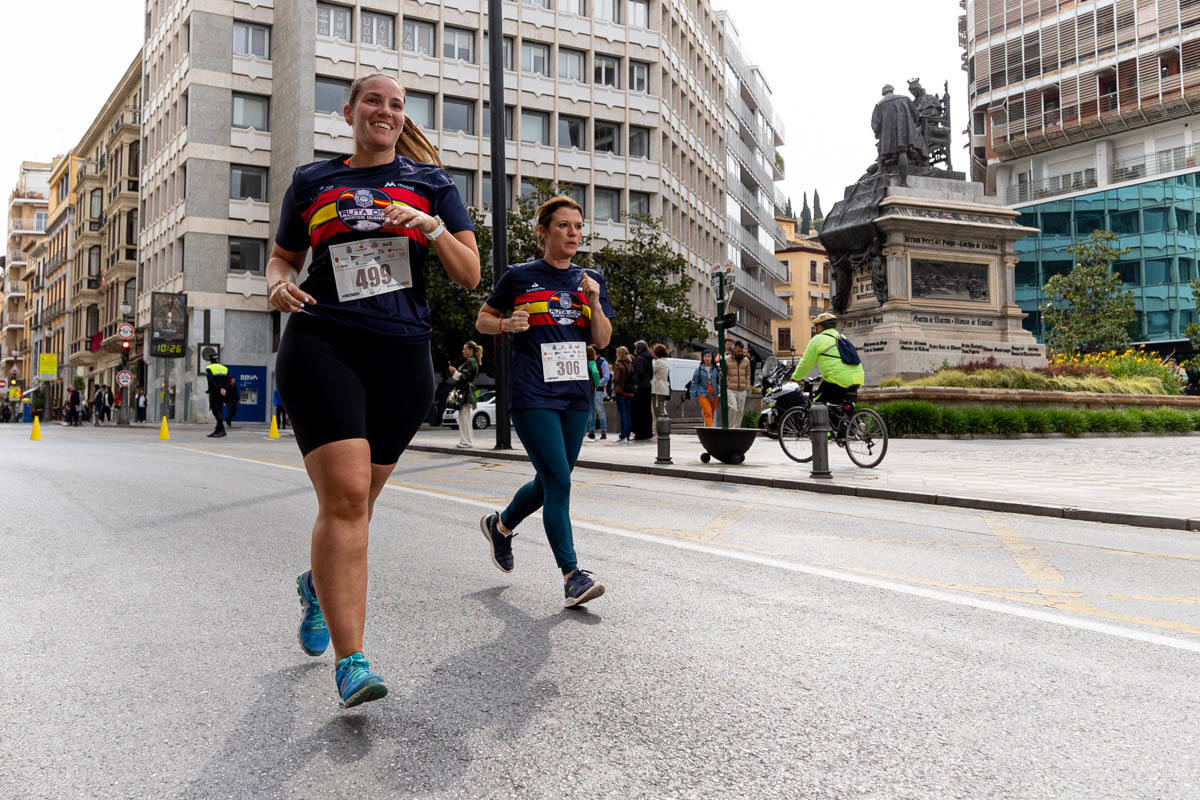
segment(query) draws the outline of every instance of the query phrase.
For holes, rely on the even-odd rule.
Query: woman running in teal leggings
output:
[[[479,523],[491,550],[492,562],[505,573],[514,569],[511,540],[517,525],[541,507],[545,530],[564,581],[565,606],[576,606],[602,595],[606,589],[577,564],[569,515],[571,472],[578,456],[594,398],[587,367],[587,343],[603,349],[611,340],[613,312],[601,274],[570,263],[582,239],[583,219],[580,204],[562,195],[544,202],[537,212],[537,230],[545,248],[544,258],[509,268],[480,310],[475,327],[483,334],[513,333],[509,394],[512,423],[536,470],[535,478],[520,488],[504,511],[484,516]]]

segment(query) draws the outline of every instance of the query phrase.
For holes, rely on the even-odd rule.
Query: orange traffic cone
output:
[[[165,414],[162,418],[159,435],[159,440],[169,440],[170,436],[166,417]]]
[[[34,416],[30,440],[33,441],[41,441],[42,439],[39,421],[39,416]]]

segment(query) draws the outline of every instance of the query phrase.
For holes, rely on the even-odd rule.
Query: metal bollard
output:
[[[832,479],[832,475],[829,469],[828,435],[831,431],[827,404],[817,403],[811,406],[809,414],[810,423],[809,428],[813,453],[810,477],[818,479]]]
[[[665,415],[657,416],[656,424],[656,428],[658,439],[658,450],[655,464],[673,464],[670,453],[670,444],[671,422],[669,417]]]

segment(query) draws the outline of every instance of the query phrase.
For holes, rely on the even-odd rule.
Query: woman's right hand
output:
[[[304,291],[292,281],[284,279],[275,283],[269,291],[269,302],[272,307],[282,312],[291,313],[298,311],[305,305],[315,305],[316,301],[310,294]]]

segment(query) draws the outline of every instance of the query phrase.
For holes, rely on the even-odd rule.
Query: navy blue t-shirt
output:
[[[573,265],[561,270],[541,259],[509,268],[485,303],[505,314],[527,303],[529,315],[530,330],[512,335],[512,364],[510,376],[510,407],[516,409],[589,410],[592,406],[594,393],[586,370],[580,380],[547,383],[543,379],[541,344],[553,342],[590,342],[592,311],[579,287],[585,273],[598,282],[600,308],[609,319],[615,315],[607,295],[606,284],[598,272]]]
[[[428,341],[432,330],[426,294],[425,260],[430,246],[425,235],[417,229],[381,228],[385,209],[392,204],[403,204],[441,218],[450,234],[475,229],[452,180],[443,168],[397,156],[392,163],[373,167],[351,168],[340,157],[303,166],[294,171],[292,184],[285,194],[275,242],[285,249],[297,252],[312,248],[312,261],[301,287],[316,299],[316,305],[303,307],[302,312],[337,323],[397,337],[410,342]],[[329,245],[385,237],[407,237],[413,285],[408,289],[340,302],[329,255]]]

